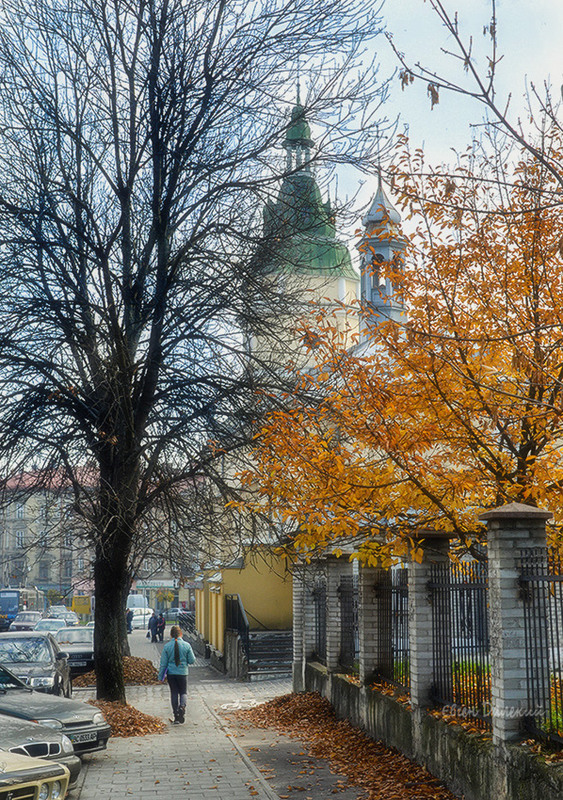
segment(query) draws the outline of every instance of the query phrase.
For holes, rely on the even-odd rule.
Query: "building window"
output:
[[[82,572],[84,569],[84,558],[82,557],[78,557],[77,562],[77,567],[78,571]]]
[[[68,548],[71,548],[73,544],[73,536],[71,532],[66,532],[64,536],[64,546]]]
[[[70,578],[72,575],[72,561],[68,560],[66,560],[63,564],[63,577],[66,578]]]
[[[16,547],[19,548],[23,548],[24,546],[24,530],[20,530],[15,532],[15,539]]]
[[[38,546],[42,548],[43,548],[47,547],[48,543],[48,538],[47,533],[44,529],[39,532],[38,541]]]
[[[21,504],[17,504],[16,509],[16,518],[21,519],[25,518],[24,517],[25,508],[24,504],[19,503]]]
[[[49,580],[49,561],[41,561],[39,564],[39,578],[42,580]]]

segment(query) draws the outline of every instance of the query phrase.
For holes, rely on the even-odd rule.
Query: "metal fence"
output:
[[[327,594],[325,582],[318,582],[312,591],[314,610],[315,648],[314,656],[321,664],[326,664],[326,612]]]
[[[356,576],[345,576],[341,578],[338,590],[340,605],[340,662],[341,666],[353,672],[359,672],[359,635],[358,612],[358,582]]]
[[[380,612],[377,629],[379,660],[377,667],[378,675],[386,681],[401,687],[408,691],[410,687],[408,615],[408,569],[404,568],[382,571],[376,587]]]
[[[559,745],[563,744],[563,567],[559,552],[538,547],[522,550],[520,554],[520,583],[524,609],[525,644],[528,713],[524,719],[525,726],[535,735],[555,742]]]
[[[245,653],[248,659],[250,646],[249,641],[249,625],[242,601],[238,594],[227,594],[225,597],[225,626],[226,630],[233,630],[238,632]]]
[[[490,681],[488,615],[488,571],[486,562],[472,561],[468,562],[432,564],[429,589],[432,606],[432,638],[434,669],[433,699],[437,703],[448,708],[449,712],[460,717],[469,718],[477,727],[490,728]]]

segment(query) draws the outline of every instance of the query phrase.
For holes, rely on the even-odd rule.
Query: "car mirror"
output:
[[[63,651],[59,651],[56,655],[56,658],[57,660],[66,659],[70,656],[69,655],[68,653]]]

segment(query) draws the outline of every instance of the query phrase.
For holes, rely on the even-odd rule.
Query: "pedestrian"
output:
[[[173,724],[181,724],[185,722],[185,717],[187,698],[188,665],[195,663],[195,656],[190,644],[184,641],[182,637],[182,631],[179,626],[173,625],[170,630],[171,640],[164,646],[161,656],[159,674],[159,680],[164,681],[166,676],[170,689],[171,703],[174,716]]]
[[[148,622],[148,630],[150,634],[151,638],[151,642],[156,643],[157,641],[157,617],[156,612],[153,611],[151,616]]]
[[[160,612],[157,621],[157,628],[158,638],[161,643],[164,637],[164,633],[166,625],[166,621],[162,612]]]
[[[128,609],[126,614],[127,632],[128,634],[132,633],[132,623],[134,614],[132,609]]]

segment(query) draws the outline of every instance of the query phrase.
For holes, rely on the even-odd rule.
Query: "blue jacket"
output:
[[[172,639],[166,643],[162,651],[161,656],[159,674],[159,680],[163,680],[166,670],[169,674],[182,675],[188,675],[188,665],[194,664],[196,659],[190,644],[181,639],[177,639],[180,653],[180,663],[176,666],[174,655],[174,644],[176,640]]]

